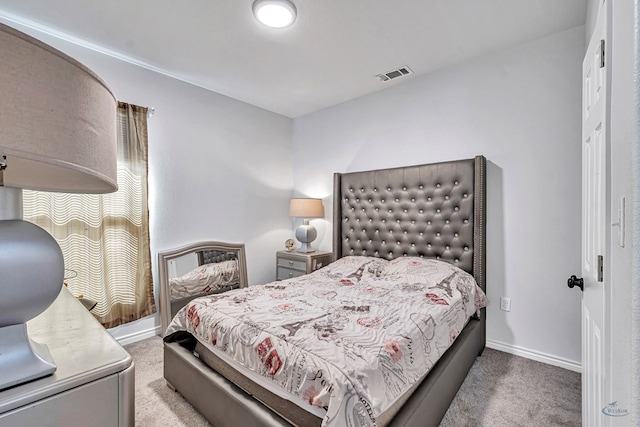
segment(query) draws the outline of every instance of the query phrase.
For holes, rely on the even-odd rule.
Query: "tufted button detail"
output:
[[[354,250],[352,249],[349,250],[351,251],[349,252],[354,253]]]
[[[466,245],[464,248],[464,251],[468,251],[469,249],[468,245],[467,247]]]
[[[445,200],[449,200],[450,197],[447,195],[446,197],[445,195]]]
[[[411,223],[414,224],[415,224],[415,220],[411,220]]]
[[[454,185],[458,185],[460,183],[457,181],[458,180],[454,181]]]
[[[391,187],[387,187],[387,191],[391,191]]]
[[[438,182],[436,185],[437,188],[440,188],[441,186],[440,182],[439,184]]]
[[[459,207],[457,205],[455,208],[454,206],[454,211],[459,211]]]
[[[353,188],[350,188],[349,191],[353,192]]]
[[[439,237],[440,235],[439,231],[437,234],[436,232],[436,236]]]
[[[433,246],[431,244],[427,244],[427,247],[430,248]]]
[[[358,198],[356,198],[356,202],[360,202],[360,199]]]
[[[455,259],[454,261],[455,263],[459,263],[459,259]]]
[[[433,199],[431,197],[427,197],[427,201],[431,201]]]
[[[445,250],[449,250],[450,247],[447,245],[446,247],[445,245]]]
[[[404,232],[405,236],[407,233],[406,229]]]
[[[396,244],[399,245],[402,243],[399,241],[397,241]]]
[[[374,187],[373,190],[375,192],[379,191],[377,189],[377,188]]]
[[[467,198],[468,196],[468,195],[466,192],[464,195],[463,193],[463,198]]]
[[[364,192],[366,190],[363,188],[361,188],[361,192]]]
[[[423,211],[422,208],[421,210],[420,208],[419,213],[421,213],[422,215]]]
[[[460,235],[458,233],[454,233],[454,237],[458,237]]]
[[[396,222],[399,223],[400,223],[400,219],[397,219]]]
[[[423,234],[423,232],[419,232],[419,235],[422,236]]]
[[[386,241],[382,240],[384,241],[380,242],[384,245],[385,243],[386,245]]]
[[[383,218],[382,223],[386,223],[386,220],[384,219]]]
[[[436,259],[440,259],[440,256],[436,256]]]
[[[402,210],[406,213],[409,211],[406,209]]]
[[[385,199],[381,199],[381,202],[384,203],[385,203]]]
[[[445,224],[449,224],[451,222],[449,220],[445,220]]]
[[[469,221],[470,220],[466,219],[463,221],[465,224],[469,223]]]
[[[436,213],[440,213],[442,211],[440,209],[436,209]]]
[[[392,209],[388,209],[388,212],[391,213],[393,212]]]
[[[411,246],[414,247],[415,247],[415,243],[412,243]]]
[[[411,201],[414,202],[415,202],[415,198],[412,198]]]
[[[407,189],[406,185],[405,187],[404,185],[402,188],[403,191],[406,191]]]
[[[431,225],[431,221],[427,221],[427,225]]]
[[[397,202],[399,202],[399,199],[397,198],[394,200]]]
[[[419,185],[419,189],[423,189],[425,187],[423,185]]]

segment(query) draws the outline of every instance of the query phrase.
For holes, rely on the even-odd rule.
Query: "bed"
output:
[[[385,289],[391,293],[399,291],[385,274],[407,261],[419,265],[450,265],[444,271],[461,271],[456,277],[472,275],[479,287],[485,291],[485,158],[480,156],[470,159],[408,167],[334,175],[333,251],[336,262],[302,280],[320,280],[319,275],[347,278],[335,271],[354,260],[367,262],[349,273],[370,274],[377,284],[374,291]],[[196,327],[200,322],[198,304],[215,305],[227,298],[236,299],[235,310],[250,309],[253,297],[262,292],[304,294],[305,287],[293,282],[280,285],[276,282],[238,294],[233,292],[195,301],[183,310],[183,319],[176,317],[165,340],[164,374],[168,384],[179,392],[215,426],[321,425],[322,418],[280,397],[263,384],[254,384],[239,370],[234,368],[207,344],[194,339],[185,329],[197,314]],[[353,404],[337,418],[335,407],[319,404],[325,411],[324,423],[328,425],[362,425],[419,426],[438,425],[475,359],[485,349],[485,309],[467,311],[468,318],[454,328],[451,345],[430,368],[427,375],[416,374],[412,382],[403,382],[405,390],[387,400],[383,410],[376,412],[377,401],[361,398],[360,390],[372,387],[371,383],[335,382],[333,375],[324,395],[334,393],[333,384],[352,384],[359,401]],[[256,356],[275,379],[282,361],[271,358],[277,337],[272,340],[261,339],[255,346]],[[361,377],[372,378],[384,371],[384,389],[393,388],[388,377],[401,371],[389,368],[372,371]],[[291,347],[280,351],[288,354],[297,344],[290,325],[278,344]],[[395,360],[399,347],[407,353],[405,342],[401,347],[387,339],[383,356]],[[438,305],[447,297],[434,290],[426,294]],[[361,317],[366,327],[377,327],[375,316]],[[184,321],[187,325],[181,329],[173,325]],[[309,295],[302,295],[303,300],[288,305],[302,304]],[[408,341],[417,347],[421,344],[414,338]],[[307,351],[306,358],[318,363]],[[260,301],[252,307],[261,307],[266,304]],[[342,303],[342,312],[351,307]],[[209,337],[215,348],[217,339]],[[352,306],[359,311],[363,304]]]

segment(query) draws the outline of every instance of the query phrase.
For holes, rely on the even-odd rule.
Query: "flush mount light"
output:
[[[296,18],[296,9],[293,3],[287,0],[256,0],[253,5],[253,13],[256,19],[263,24],[269,27],[276,28],[282,28],[292,25]]]

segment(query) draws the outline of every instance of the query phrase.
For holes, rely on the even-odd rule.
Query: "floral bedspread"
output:
[[[425,375],[456,338],[470,317],[479,309],[487,305],[486,297],[471,275],[448,263],[420,258],[403,257],[392,261],[368,257],[345,257],[311,274],[289,280],[237,290],[193,300],[178,313],[167,330],[167,336],[178,331],[186,331],[224,352],[246,367],[272,380],[291,393],[302,398],[311,405],[327,409],[322,426],[375,426],[377,417],[387,409],[417,381]]]

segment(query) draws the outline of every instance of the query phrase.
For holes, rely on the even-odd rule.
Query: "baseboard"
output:
[[[581,373],[582,369],[581,363],[562,358],[513,345],[491,340],[486,340],[486,347],[529,359],[555,366],[576,372]]]
[[[121,336],[116,336],[114,337],[120,345],[124,346],[139,341],[155,336],[161,335],[161,326],[155,326],[155,327]]]

